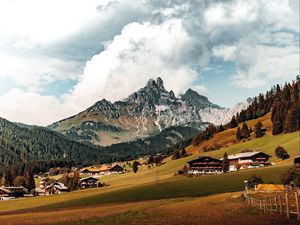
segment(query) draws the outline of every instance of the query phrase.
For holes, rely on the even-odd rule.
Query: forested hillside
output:
[[[212,125],[205,130],[194,137],[192,142],[193,146],[198,146],[203,142],[212,138],[215,134],[229,129],[238,127],[238,124],[248,121],[263,117],[269,113],[271,114],[271,124],[272,134],[275,135],[283,133],[289,133],[294,132],[300,130],[300,77],[296,76],[296,80],[289,83],[285,83],[282,87],[278,84],[274,86],[268,91],[264,94],[260,94],[252,99],[252,103],[245,109],[233,116],[231,120],[228,124],[216,127]],[[249,134],[253,133],[254,126],[249,126]],[[223,146],[218,146],[219,148]]]
[[[20,126],[1,118],[0,119],[0,164],[14,164],[24,162],[42,160],[62,160],[65,153],[66,160],[81,164],[90,163],[101,160],[102,158],[109,157],[104,155],[100,158],[99,148],[82,144],[69,140],[62,135],[45,128],[32,126],[30,127]]]
[[[10,165],[29,162],[40,161],[44,161],[44,164],[52,163],[50,160],[58,162],[64,160],[72,164],[89,165],[97,163],[108,163],[116,161],[131,160],[141,155],[145,155],[160,152],[167,152],[169,147],[170,148],[179,142],[190,138],[198,132],[198,130],[190,127],[170,127],[159,134],[145,139],[140,139],[127,143],[117,144],[103,148],[91,145],[80,143],[69,139],[63,135],[45,128],[34,126],[27,126],[15,124],[4,119],[0,118],[0,165],[1,167],[6,164]]]

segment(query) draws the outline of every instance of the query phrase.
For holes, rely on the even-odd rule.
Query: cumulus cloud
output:
[[[218,1],[169,1],[149,0],[134,2],[128,0],[116,1],[102,0],[80,1],[67,1],[49,0],[45,1],[31,0],[25,1],[15,0],[0,2],[0,60],[6,64],[0,68],[0,79],[10,77],[17,83],[25,86],[29,93],[15,90],[0,97],[0,107],[5,108],[0,115],[12,120],[38,124],[46,124],[78,112],[103,98],[114,101],[122,99],[135,90],[143,86],[148,79],[160,76],[165,80],[166,87],[178,94],[191,87],[203,93],[210,92],[201,81],[201,72],[210,67],[211,60],[217,58],[224,62],[234,62],[237,73],[230,75],[233,85],[248,88],[255,88],[265,85],[268,80],[291,79],[299,72],[299,0],[283,0],[264,1],[254,0],[244,1],[240,0]],[[44,85],[55,81],[68,79],[79,80],[73,89],[58,100],[51,96],[43,96],[38,92]],[[27,102],[31,102],[31,108],[23,115],[17,112],[27,107]],[[46,115],[41,118],[35,115]],[[2,21],[11,21],[9,24]]]
[[[69,111],[67,107],[56,99],[55,97],[49,96],[43,96],[33,92],[25,92],[18,89],[13,89],[9,91],[9,92],[2,96],[0,96],[0,106],[1,110],[0,113],[0,117],[2,117],[14,121],[29,124],[47,125],[58,119],[69,115]]]

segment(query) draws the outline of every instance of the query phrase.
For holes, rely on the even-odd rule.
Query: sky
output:
[[[104,98],[111,101],[122,100],[134,91],[144,86],[148,79],[160,76],[164,81],[167,90],[172,90],[178,95],[191,88],[208,97],[214,103],[227,108],[267,90],[273,85],[294,79],[299,73],[299,0],[222,0],[181,0],[141,0],[137,1],[120,0],[0,0],[0,116],[12,121],[45,126],[81,111]]]

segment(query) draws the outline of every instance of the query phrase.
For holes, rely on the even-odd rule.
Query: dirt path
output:
[[[289,225],[300,224],[295,220],[287,221],[284,216],[276,215],[267,215],[260,213],[256,210],[247,208],[242,200],[238,197],[241,193],[228,193],[198,198],[187,198],[164,200],[136,202],[135,203],[105,204],[81,208],[69,208],[65,210],[53,211],[45,211],[19,214],[15,215],[6,215],[0,216],[0,225],[36,225],[41,224],[78,225],[95,224],[116,225],[180,225],[271,225]]]

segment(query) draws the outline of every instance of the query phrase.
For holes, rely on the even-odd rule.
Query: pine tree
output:
[[[242,138],[241,130],[239,126],[237,129],[236,136],[237,140],[241,140]]]
[[[263,124],[260,122],[258,122],[255,126],[255,137],[258,138],[263,136],[264,134],[263,128],[262,130]]]
[[[29,192],[34,189],[35,189],[35,184],[34,175],[31,167],[29,167],[24,176],[25,181],[25,185]]]
[[[222,124],[218,127],[218,132],[220,132],[224,131],[224,128]]]
[[[246,123],[244,121],[241,132],[242,138],[246,139],[250,137],[250,132]]]
[[[6,166],[5,165],[3,177],[4,179],[4,185],[7,186],[13,186],[13,178],[12,176],[10,167]]]
[[[230,129],[231,128],[234,128],[238,126],[235,116],[233,116],[229,124]]]
[[[226,151],[223,156],[222,166],[223,172],[224,173],[228,172],[229,170],[230,164],[227,153]]]
[[[133,172],[136,173],[137,173],[139,164],[139,162],[135,161],[134,161],[132,165]]]

